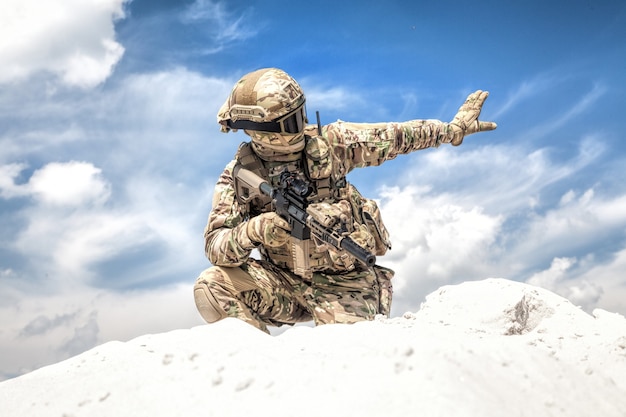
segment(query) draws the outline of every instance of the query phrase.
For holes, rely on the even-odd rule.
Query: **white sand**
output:
[[[0,417],[50,416],[100,417],[127,416],[426,416],[585,416],[626,416],[626,318],[599,309],[589,316],[566,300],[546,290],[499,278],[443,287],[428,296],[420,311],[399,317],[355,324],[291,328],[279,336],[269,336],[238,320],[228,319],[216,324],[139,337],[128,342],[109,342],[62,362],[0,383]]]

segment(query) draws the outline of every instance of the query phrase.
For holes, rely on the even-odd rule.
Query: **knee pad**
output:
[[[200,314],[206,322],[213,323],[225,318],[228,316],[218,301],[211,287],[211,280],[206,278],[204,273],[197,281],[194,287],[194,298],[196,306]],[[210,271],[215,273],[219,273],[219,271]]]

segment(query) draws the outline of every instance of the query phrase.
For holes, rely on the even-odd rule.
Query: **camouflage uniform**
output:
[[[416,120],[400,123],[357,124],[340,121],[324,126],[319,133],[315,126],[306,126],[305,97],[301,88],[291,76],[278,68],[263,68],[245,75],[236,84],[216,116],[222,131],[243,130],[252,140],[240,146],[236,159],[225,168],[216,186],[212,208],[205,231],[205,253],[214,266],[202,272],[194,287],[194,298],[199,311],[207,322],[211,323],[226,317],[237,317],[267,332],[267,325],[280,325],[312,320],[317,324],[370,320],[377,314],[388,314],[390,309],[393,271],[376,265],[368,267],[343,250],[337,250],[314,237],[309,238],[302,234],[303,241],[288,235],[289,224],[275,213],[270,197],[246,195],[248,189],[241,187],[242,178],[234,178],[234,169],[244,168],[264,179],[275,188],[283,171],[311,183],[313,192],[306,195],[306,214],[328,220],[328,225],[340,222],[342,238],[348,237],[374,255],[382,255],[390,248],[389,237],[375,202],[363,197],[345,178],[353,168],[379,165],[400,155],[446,143],[459,146],[466,135],[497,128],[495,123],[477,121],[488,92],[479,90],[470,94],[450,123],[433,120]],[[255,248],[260,254],[260,260],[249,257]]]
[[[320,137],[315,126],[305,128],[305,147],[300,157],[290,161],[270,161],[255,157],[244,144],[236,157],[225,169],[216,185],[212,209],[204,233],[206,255],[214,266],[202,272],[195,285],[196,305],[206,321],[213,322],[225,317],[237,317],[267,332],[267,325],[279,325],[314,320],[316,324],[347,323],[372,319],[377,314],[389,314],[391,300],[393,271],[379,266],[368,268],[343,251],[338,251],[314,241],[309,254],[310,270],[308,276],[294,273],[292,241],[279,247],[266,247],[250,240],[245,227],[246,220],[271,209],[271,201],[259,201],[246,205],[237,197],[233,177],[234,165],[243,161],[251,166],[273,186],[277,185],[279,174],[285,170],[300,173],[315,184],[315,192],[309,198],[310,204],[319,204],[321,210],[340,211],[351,219],[351,238],[376,255],[383,255],[390,246],[389,237],[375,202],[364,197],[344,178],[353,168],[375,166],[402,154],[458,140],[458,132],[450,124],[435,120],[416,120],[402,123],[357,124],[338,121],[323,127]],[[262,259],[254,259],[249,256],[257,248]],[[208,308],[211,304],[220,306],[223,311]]]

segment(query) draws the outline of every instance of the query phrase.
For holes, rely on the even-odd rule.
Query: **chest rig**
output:
[[[333,176],[332,156],[328,144],[323,138],[305,135],[305,147],[302,151],[302,156],[295,161],[285,162],[264,161],[253,150],[251,144],[247,142],[240,145],[236,158],[239,165],[244,168],[267,180],[271,186],[275,188],[279,185],[282,175],[287,172],[311,186],[311,192],[306,195],[307,203],[312,204],[323,202],[330,203],[348,199],[348,187],[345,177],[337,178]],[[262,256],[270,259],[275,265],[293,270],[297,275],[308,278],[316,271],[336,269],[335,262],[330,262],[328,250],[322,250],[312,239],[298,240],[292,238],[289,246],[272,248],[262,246],[258,248]],[[237,199],[240,204],[244,218],[253,217],[265,212],[272,211],[272,199],[265,195],[256,196],[252,199],[244,198],[237,193]]]
[[[244,168],[253,172],[268,181],[273,188],[279,184],[281,174],[287,171],[304,180],[312,186],[312,191],[307,198],[309,203],[315,203],[323,201],[337,201],[346,198],[347,193],[346,188],[347,183],[345,177],[334,178],[332,167],[332,156],[325,140],[318,137],[305,136],[306,143],[301,158],[290,162],[271,162],[262,160],[253,150],[249,141],[241,144],[236,155],[237,162]],[[271,210],[271,198],[266,196],[260,197],[246,203],[237,195],[239,203],[247,204],[246,210],[252,216]]]
[[[384,255],[391,246],[388,232],[382,220],[380,211],[375,201],[363,197],[356,188],[347,182],[341,167],[334,167],[332,151],[325,139],[320,136],[305,135],[305,146],[299,159],[289,162],[276,162],[264,161],[254,152],[250,143],[242,143],[236,156],[239,165],[268,181],[273,188],[277,188],[281,181],[281,176],[286,172],[311,185],[312,192],[306,196],[308,207],[330,205],[344,207],[348,212],[350,231],[364,227],[374,240],[369,251],[376,255]],[[301,277],[310,278],[313,272],[324,271],[329,273],[351,271],[361,265],[345,251],[338,252],[329,250],[327,246],[311,239],[299,240],[292,238],[290,244],[275,248],[262,246],[258,248],[262,256],[281,268],[289,269]],[[242,218],[247,219],[265,212],[273,211],[272,198],[263,194],[251,198],[239,195],[236,190],[236,197],[240,207]]]

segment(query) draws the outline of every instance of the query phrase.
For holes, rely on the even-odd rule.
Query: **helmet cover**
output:
[[[245,130],[295,134],[302,130],[306,121],[306,116],[304,110],[305,96],[299,84],[285,72],[276,68],[264,68],[245,75],[235,84],[229,97],[219,110],[217,120],[223,132],[227,132],[231,129],[247,129]]]

